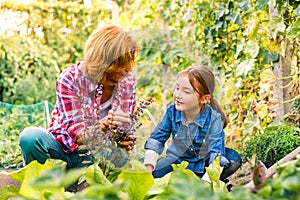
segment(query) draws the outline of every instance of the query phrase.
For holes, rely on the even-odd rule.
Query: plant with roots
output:
[[[99,163],[99,166],[102,168],[103,172],[108,173],[112,170],[116,168],[121,167],[126,164],[133,149],[136,141],[135,133],[139,127],[143,124],[139,122],[139,118],[143,113],[146,108],[154,101],[151,97],[146,101],[140,102],[138,106],[135,110],[130,116],[131,122],[123,125],[115,127],[109,126],[110,127],[101,128],[101,124],[95,124],[93,120],[85,120],[84,123],[82,142],[85,148],[89,151],[89,155],[91,156],[95,163]],[[120,148],[119,144],[123,141],[133,141],[133,146],[128,146],[125,151],[125,148]],[[84,107],[83,105],[83,110],[87,110]]]

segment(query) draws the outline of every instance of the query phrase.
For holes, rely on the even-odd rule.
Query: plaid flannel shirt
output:
[[[49,125],[48,131],[53,134],[54,138],[66,153],[70,153],[79,147],[76,143],[78,132],[90,123],[96,123],[95,120],[100,120],[98,115],[101,111],[100,104],[102,91],[97,91],[100,87],[94,84],[84,76],[82,69],[84,62],[78,62],[78,63],[69,67],[61,73],[56,83],[56,89],[57,101],[52,115],[52,119]],[[121,80],[115,88],[112,95],[112,108],[116,108],[120,109],[124,112],[133,113],[136,102],[136,85],[134,76],[132,74],[128,74]]]

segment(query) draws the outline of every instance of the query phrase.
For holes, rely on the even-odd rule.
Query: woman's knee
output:
[[[45,131],[37,127],[27,127],[20,133],[19,138],[19,144],[22,149],[22,150],[29,148],[29,149],[34,147],[36,143],[43,134],[44,132]]]

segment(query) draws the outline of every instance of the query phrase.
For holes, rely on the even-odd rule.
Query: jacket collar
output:
[[[198,114],[195,119],[190,123],[195,123],[197,126],[204,127],[204,125],[208,117],[210,112],[211,112],[211,106],[207,105],[206,105],[204,109],[199,113]],[[179,111],[175,109],[176,110],[175,113],[175,121],[177,122],[181,122],[185,123],[184,114],[182,111]]]

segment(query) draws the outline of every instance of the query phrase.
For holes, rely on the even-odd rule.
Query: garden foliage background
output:
[[[158,122],[168,104],[172,103],[172,89],[177,72],[197,62],[208,67],[216,74],[218,86],[215,96],[220,102],[228,116],[230,122],[226,129],[226,145],[234,148],[242,154],[245,162],[255,155],[270,166],[300,145],[299,133],[300,119],[299,115],[300,105],[299,97],[300,57],[299,47],[300,33],[300,0],[243,0],[195,1],[173,0],[139,0],[135,1],[115,0],[81,0],[73,1],[59,0],[43,1],[37,0],[27,4],[14,1],[1,1],[0,21],[0,101],[5,102],[0,108],[0,155],[2,168],[14,168],[22,165],[17,139],[18,135],[23,128],[30,125],[43,125],[43,112],[39,110],[24,111],[19,105],[35,105],[46,100],[53,104],[55,103],[55,82],[60,72],[70,65],[82,59],[84,44],[87,38],[96,27],[105,24],[118,24],[132,32],[142,47],[134,73],[138,80],[137,95],[139,102],[151,97],[155,100],[149,110]],[[154,124],[148,117],[144,116],[143,125],[137,132],[138,139],[137,150],[140,156],[143,152],[142,147],[145,140],[150,134]],[[8,104],[15,104],[14,109],[7,110]]]

